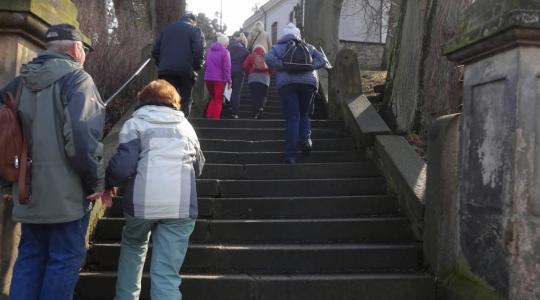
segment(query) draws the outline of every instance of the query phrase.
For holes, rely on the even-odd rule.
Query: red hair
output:
[[[148,84],[137,94],[137,98],[140,103],[152,102],[156,102],[174,107],[178,110],[181,105],[181,98],[174,86],[164,80],[160,79],[152,81]]]

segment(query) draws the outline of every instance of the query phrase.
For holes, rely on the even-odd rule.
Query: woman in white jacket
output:
[[[120,144],[107,169],[106,184],[110,188],[126,184],[123,200],[123,205],[126,222],[123,232],[115,300],[139,299],[142,273],[150,234],[152,234],[151,293],[151,299],[181,299],[179,288],[181,280],[179,272],[187,250],[189,238],[193,230],[197,216],[197,202],[196,179],[202,171],[204,160],[198,139],[193,128],[180,110],[180,98],[174,87],[163,80],[157,80],[149,83],[137,96],[141,105],[125,123],[119,135]]]

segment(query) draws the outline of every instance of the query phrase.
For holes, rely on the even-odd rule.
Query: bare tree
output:
[[[389,118],[389,122],[395,125],[395,130],[406,133],[415,133],[425,137],[433,120],[439,116],[460,111],[459,107],[462,88],[460,82],[461,71],[455,63],[450,62],[442,55],[444,45],[453,35],[457,29],[459,20],[464,10],[475,1],[471,0],[423,0],[421,1],[403,1],[398,29],[393,45],[392,56],[390,61],[383,109],[392,113],[393,118]]]
[[[178,19],[182,16],[185,10],[186,4],[186,0],[152,0],[152,2],[155,2],[155,13],[157,17],[157,27],[158,31],[168,24]]]
[[[73,0],[79,10],[79,23],[83,32],[92,38],[95,51],[89,54],[84,68],[91,74],[103,98],[110,96],[136,69],[141,62],[148,56],[150,47],[154,39],[152,23],[148,13],[148,1],[138,0],[125,1],[121,0],[101,0],[97,1]],[[125,93],[108,106],[107,120],[108,128],[118,120],[134,101],[133,94]],[[134,85],[130,89],[137,90],[139,86]]]
[[[348,8],[342,11],[341,17],[354,17],[361,18],[364,22],[365,28],[356,28],[362,31],[361,34],[366,36],[377,37],[379,42],[384,43],[385,32],[389,31],[389,25],[386,17],[392,5],[395,5],[396,0],[344,0],[343,7]]]

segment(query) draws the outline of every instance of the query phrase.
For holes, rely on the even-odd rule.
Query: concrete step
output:
[[[262,119],[279,120],[283,120],[284,116],[282,112],[280,111],[264,111]],[[251,110],[240,110],[239,115],[240,119],[254,119],[254,115],[255,116]]]
[[[221,138],[213,139],[204,138],[198,137],[203,151],[241,152],[283,152],[285,148],[285,139],[263,140],[250,141],[242,140],[229,140]],[[312,139],[314,151],[346,151],[355,150],[356,146],[354,140],[349,137],[343,137],[345,138]]]
[[[256,140],[261,141],[261,140],[284,139],[286,135],[285,129],[263,128],[218,128],[214,126],[212,127],[197,127],[195,130],[199,139],[220,139],[243,140]],[[312,129],[312,138],[318,139],[325,138],[336,138],[349,136],[348,135],[347,131],[343,129]]]
[[[271,97],[267,97],[266,105],[264,106],[272,106],[281,107],[281,100],[279,96],[269,96]],[[251,96],[244,96],[246,95],[242,96],[240,102],[242,106],[247,106],[250,110],[251,108],[252,101]]]
[[[261,180],[229,180],[203,179],[197,180],[197,190],[199,196],[230,198],[243,197],[273,197],[296,196],[348,196],[371,195],[380,195],[386,193],[386,187],[384,178],[380,177],[373,177],[371,178],[322,179]]]
[[[266,97],[269,98],[279,98],[279,93],[277,89],[269,88],[267,91]],[[249,99],[251,99],[251,94],[249,89],[245,89],[247,90],[242,90],[240,94],[242,98]]]
[[[247,152],[230,152],[208,151],[204,151],[204,153],[207,163],[224,164],[243,164],[260,165],[265,164],[284,165],[284,152],[255,152],[251,153]],[[305,155],[300,153],[297,157],[297,164],[293,166],[288,166],[288,169],[300,170],[304,164],[310,164],[317,169],[317,164],[326,163],[365,162],[364,152],[355,151],[314,151],[309,155]],[[329,176],[331,173],[327,173]]]
[[[364,162],[326,163],[306,163],[294,165],[286,164],[249,164],[245,165],[241,164],[221,164],[207,163],[204,168],[201,178],[204,179],[304,179],[340,178],[374,177],[381,175],[377,167],[371,162],[366,161]],[[215,157],[209,155],[206,162],[213,162]]]
[[[276,103],[273,103],[265,105],[264,110],[264,112],[272,112],[281,113],[282,111],[282,106],[280,105],[276,105]],[[245,111],[252,112],[253,107],[252,107],[251,103],[244,103],[246,104],[241,104],[239,108],[240,108],[241,111]]]
[[[277,300],[339,300],[352,299],[379,300],[435,300],[435,285],[433,279],[427,274],[419,272],[412,272],[408,273],[385,273],[321,274],[275,275],[247,274],[218,274],[214,273],[190,274],[183,273],[181,289],[184,300]],[[116,274],[112,272],[82,272],[75,293],[75,300],[109,300],[114,298]],[[144,274],[142,281],[142,287],[141,300],[149,300],[150,279],[148,274]]]
[[[377,195],[375,196],[339,196],[317,197],[285,197],[263,198],[217,198],[201,197],[198,199],[199,211],[199,217],[210,219],[265,219],[288,218],[353,218],[365,216],[390,216],[398,214],[398,206],[397,199],[393,197],[384,195]],[[112,207],[108,211],[108,216],[115,217],[123,217],[123,212],[121,202],[121,197],[115,199]]]
[[[276,101],[272,101],[268,102],[267,100],[267,102],[265,105],[265,109],[281,109],[282,107],[281,102]],[[240,103],[240,108],[242,109],[251,110],[252,108],[252,103],[251,99],[247,99],[247,101],[243,101],[242,102],[243,98]]]
[[[407,218],[402,217],[366,217],[362,218],[320,219],[262,219],[224,220],[198,219],[191,239],[191,243],[232,243],[239,244],[262,243],[321,243],[386,242],[403,242],[414,241]],[[122,236],[122,229],[125,222],[125,218],[103,218],[97,226],[94,238],[96,242],[112,242],[120,240]]]
[[[189,120],[192,125],[196,127],[206,127],[206,128],[214,126],[220,128],[270,128],[281,129],[285,128],[285,121],[281,120],[273,120],[263,119],[259,120],[247,119],[242,120],[240,119],[222,119],[217,121],[215,120],[203,118],[194,118]],[[339,129],[343,130],[344,128],[343,122],[339,121],[319,120],[314,120],[310,123],[313,129]]]
[[[329,274],[336,273],[378,272],[393,271],[397,269],[408,270],[420,269],[422,248],[419,243],[363,244],[219,244],[208,244],[190,243],[181,272],[192,273],[200,273],[251,274],[255,273],[264,274],[305,274],[314,273]],[[100,271],[117,269],[120,250],[120,244],[109,244],[95,243],[89,251],[87,259],[88,266]],[[150,260],[146,260],[146,270],[150,264]]]

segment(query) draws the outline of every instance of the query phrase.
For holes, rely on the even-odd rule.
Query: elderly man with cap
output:
[[[201,70],[204,57],[204,50],[206,45],[204,36],[202,32],[196,25],[196,18],[194,14],[190,12],[186,12],[183,17],[179,20],[166,26],[161,32],[153,48],[152,55],[158,67],[158,77],[167,81],[173,85],[179,93],[182,99],[181,109],[185,116],[189,118],[192,104],[192,89],[196,80],[197,72]]]
[[[18,102],[18,111],[28,146],[28,152],[31,156],[31,176],[30,197],[25,201],[18,199],[17,186],[13,187],[13,195],[4,195],[3,199],[13,199],[12,219],[21,223],[21,236],[18,255],[14,268],[9,299],[18,300],[50,299],[59,300],[70,300],[85,256],[85,238],[92,201],[100,197],[104,188],[104,172],[101,159],[102,153],[101,141],[105,115],[105,108],[92,78],[83,68],[88,48],[84,43],[81,32],[69,24],[58,24],[50,27],[46,34],[47,50],[42,52],[34,59],[21,67],[20,75],[0,91],[0,102],[4,102],[8,92],[14,95],[21,93]]]

